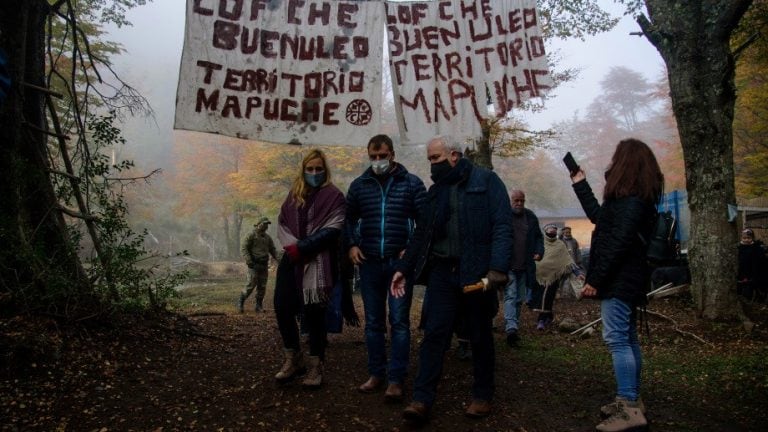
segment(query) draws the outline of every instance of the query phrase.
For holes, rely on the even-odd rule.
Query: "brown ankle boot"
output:
[[[307,374],[302,382],[302,386],[309,389],[314,389],[319,388],[322,384],[323,376],[323,364],[318,356],[308,356],[308,369]]]
[[[383,384],[384,380],[375,376],[371,375],[367,381],[358,387],[358,391],[362,393],[369,393],[367,394],[373,393],[379,390]]]
[[[643,431],[647,430],[647,421],[637,401],[633,402],[622,399],[617,399],[617,412],[596,426],[597,432],[630,432]]]
[[[409,423],[413,426],[418,427],[422,426],[429,421],[429,413],[430,409],[423,402],[413,401],[409,406],[405,408],[402,414],[405,421]]]
[[[489,402],[484,400],[477,399],[473,399],[471,403],[466,410],[465,415],[472,418],[480,418],[488,416],[491,412],[491,406]]]
[[[291,380],[297,376],[303,375],[306,371],[306,367],[304,365],[302,350],[286,349],[284,351],[285,360],[279,372],[275,376],[275,378],[278,382],[283,383]]]

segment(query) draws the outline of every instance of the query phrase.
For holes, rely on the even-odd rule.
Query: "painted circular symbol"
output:
[[[346,118],[349,123],[358,126],[363,126],[369,124],[372,118],[372,109],[370,105],[366,100],[360,99],[355,99],[349,103],[346,109]]]

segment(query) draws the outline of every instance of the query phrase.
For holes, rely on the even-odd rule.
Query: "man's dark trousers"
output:
[[[442,372],[445,351],[450,347],[456,317],[459,313],[463,313],[467,322],[473,355],[473,368],[474,382],[472,388],[473,399],[492,401],[495,389],[494,378],[495,352],[492,328],[492,320],[497,304],[496,293],[491,291],[463,294],[459,278],[459,260],[434,259],[432,263],[424,306],[424,338],[420,348],[418,372],[414,385],[414,401],[423,402],[428,408],[433,405],[436,396],[437,386]]]

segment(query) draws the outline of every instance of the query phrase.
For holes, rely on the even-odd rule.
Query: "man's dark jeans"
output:
[[[473,398],[491,402],[495,390],[494,377],[495,355],[492,327],[492,320],[496,311],[497,303],[495,291],[478,292],[463,294],[459,280],[458,263],[447,260],[437,260],[431,266],[427,290],[428,294],[424,304],[424,337],[420,349],[418,371],[414,385],[414,401],[421,402],[430,407],[434,404],[438,383],[442,373],[445,352],[450,346],[455,320],[459,313],[464,314],[468,328],[472,348],[474,381],[472,389]]]
[[[383,379],[386,377],[390,383],[403,383],[408,370],[411,335],[410,334],[410,311],[412,300],[413,285],[409,283],[405,296],[398,298],[392,297],[390,293],[390,285],[394,271],[391,259],[369,258],[359,266],[361,292],[365,313],[365,336],[368,353],[368,370],[370,375]],[[387,371],[387,353],[386,349],[387,317],[391,330],[391,360]]]

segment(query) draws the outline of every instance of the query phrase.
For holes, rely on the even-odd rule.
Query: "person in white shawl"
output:
[[[327,342],[326,309],[333,289],[340,276],[338,265],[338,248],[345,215],[345,199],[343,194],[332,182],[325,156],[321,150],[313,149],[304,158],[299,172],[282,206],[278,219],[278,238],[285,252],[277,268],[274,301],[277,324],[283,341],[285,362],[274,378],[281,384],[307,372],[302,384],[306,388],[318,388],[323,382],[323,366]],[[309,334],[309,368],[305,367],[300,344],[298,321],[301,316]]]
[[[534,311],[539,312],[537,319],[537,330],[544,330],[553,320],[553,304],[557,290],[563,278],[573,273],[583,278],[580,268],[575,264],[564,242],[557,238],[557,226],[553,224],[547,224],[544,228],[544,254],[541,260],[536,262],[536,283],[533,289],[531,305]]]

